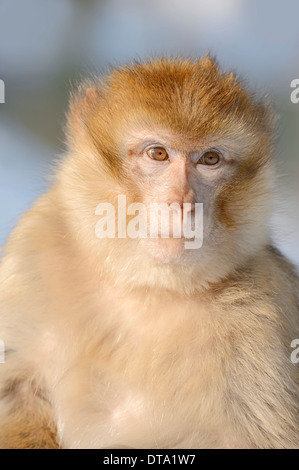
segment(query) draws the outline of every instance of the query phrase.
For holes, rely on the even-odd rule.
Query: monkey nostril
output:
[[[181,198],[179,199],[175,199],[170,202],[169,205],[173,204],[175,205],[174,209],[177,210],[181,210],[183,213],[183,209],[186,212],[194,212],[195,210],[195,203],[191,202],[187,199]]]
[[[177,214],[178,215],[180,214],[181,221],[183,222],[187,214],[193,214],[195,210],[195,204],[187,201],[183,201],[182,198],[180,201],[176,200],[171,203],[175,205],[173,205],[172,208],[172,212]]]
[[[184,208],[186,212],[194,212],[195,208],[195,204],[194,203],[184,202],[183,204],[183,208]]]

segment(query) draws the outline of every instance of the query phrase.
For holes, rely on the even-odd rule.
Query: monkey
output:
[[[104,77],[96,76],[83,81],[71,95],[66,127],[66,151],[57,165],[49,188],[21,218],[6,244],[0,270],[0,337],[6,348],[5,363],[0,364],[0,448],[184,449],[215,448],[299,448],[299,367],[290,360],[292,339],[299,338],[299,282],[295,266],[273,245],[269,223],[276,178],[274,159],[277,119],[269,100],[251,93],[235,73],[222,70],[215,59],[207,55],[197,59],[159,57],[115,67]],[[154,216],[159,236],[118,236],[124,227],[114,223],[115,236],[97,237],[95,228],[100,219],[98,204],[112,204],[117,220],[119,196],[126,196],[126,203],[149,208],[153,204],[174,205],[171,214],[183,220],[185,205],[194,228],[197,203],[203,205],[202,244],[195,248],[185,244],[195,236],[161,236],[162,212]],[[125,229],[136,214],[134,210],[125,220]]]

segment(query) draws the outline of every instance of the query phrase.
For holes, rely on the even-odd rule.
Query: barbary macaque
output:
[[[198,60],[159,58],[114,69],[106,78],[94,78],[80,85],[71,98],[67,127],[67,152],[58,164],[50,188],[21,219],[6,245],[0,271],[0,337],[5,345],[5,363],[0,364],[1,393],[0,410],[0,447],[5,448],[294,448],[299,448],[299,367],[290,361],[292,339],[299,338],[299,283],[295,269],[272,244],[269,226],[275,175],[273,157],[276,121],[268,102],[250,94],[234,74],[221,71],[214,60],[206,56]],[[148,226],[142,236],[125,236],[124,227],[117,220],[119,202],[124,195],[127,205],[149,209],[154,204],[172,205],[170,220],[181,221],[187,213],[193,229],[197,222],[195,208],[202,204],[202,242],[194,250],[192,234],[162,236],[163,211],[157,211],[153,219],[159,234],[151,238]],[[112,215],[106,216],[106,226],[113,214],[114,236],[98,237],[96,227],[105,215],[98,204],[108,204],[114,208]],[[137,214],[133,209],[126,219],[127,226]]]

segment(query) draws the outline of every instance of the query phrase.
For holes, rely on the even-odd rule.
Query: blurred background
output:
[[[47,186],[47,175],[52,163],[64,150],[63,129],[70,85],[91,72],[104,73],[108,65],[117,65],[135,58],[144,58],[162,54],[198,57],[209,51],[217,56],[222,68],[236,70],[252,90],[262,94],[270,93],[280,116],[280,135],[276,156],[280,179],[277,186],[277,198],[272,223],[275,240],[282,250],[299,265],[299,214],[297,204],[299,200],[299,105],[290,101],[290,82],[299,76],[299,0],[272,1],[268,0],[36,0],[0,0],[0,78],[5,82],[5,103],[0,105],[0,247],[4,243],[19,216]]]

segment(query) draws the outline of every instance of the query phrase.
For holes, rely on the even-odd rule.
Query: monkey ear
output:
[[[98,87],[94,83],[89,82],[80,84],[76,91],[71,94],[66,130],[67,141],[68,145],[77,147],[83,144],[88,144],[89,138],[89,134],[88,130],[90,121],[99,105],[102,95]]]

